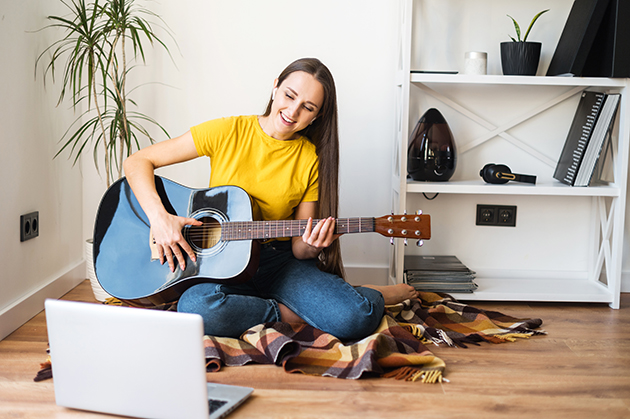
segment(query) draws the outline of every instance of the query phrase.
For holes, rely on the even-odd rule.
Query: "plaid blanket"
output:
[[[285,371],[341,378],[356,379],[363,376],[374,375],[412,381],[433,383],[442,381],[446,364],[424,345],[429,344],[465,347],[468,343],[477,345],[481,342],[500,343],[546,333],[537,329],[543,322],[539,319],[519,319],[493,311],[485,311],[458,302],[447,294],[421,293],[420,298],[406,301],[394,306],[388,306],[379,328],[370,336],[355,342],[343,342],[331,335],[307,325],[300,324],[270,323],[254,327],[245,332],[240,339],[221,338],[206,336],[204,341],[208,372],[216,372],[223,366],[242,366],[250,363],[265,364],[275,364],[283,367]]]
[[[519,319],[494,311],[486,311],[458,302],[448,294],[421,292],[419,299],[408,300],[400,304],[386,307],[386,312],[377,330],[371,335],[359,341],[343,342],[331,335],[308,325],[276,322],[258,325],[248,330],[238,339],[204,336],[204,343],[208,372],[217,372],[224,366],[242,366],[248,364],[276,364],[288,372],[298,372],[306,374],[351,379],[369,376],[379,376],[403,380],[433,383],[442,381],[446,363],[427,349],[426,344],[465,347],[469,344],[477,345],[482,342],[500,343],[546,333],[537,329],[543,322],[539,319]],[[36,376],[34,381],[41,381],[52,377],[49,357]]]

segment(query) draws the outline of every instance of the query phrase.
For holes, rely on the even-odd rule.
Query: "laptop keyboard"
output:
[[[209,412],[210,414],[214,412],[223,406],[228,402],[224,400],[208,399],[209,407]]]

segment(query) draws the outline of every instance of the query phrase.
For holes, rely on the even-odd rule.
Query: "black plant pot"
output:
[[[503,42],[500,44],[502,68],[504,75],[520,75],[535,76],[538,68],[542,44],[538,42],[511,42]]]
[[[408,173],[413,180],[420,181],[448,181],[454,173],[456,165],[456,153],[455,144],[452,133],[445,119],[437,109],[431,108],[421,117],[411,135],[408,150]]]

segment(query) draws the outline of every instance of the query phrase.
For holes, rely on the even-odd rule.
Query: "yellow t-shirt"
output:
[[[267,135],[261,128],[256,115],[215,119],[193,127],[191,131],[198,154],[210,157],[211,172],[209,186],[235,185],[241,187],[253,198],[254,220],[276,220],[291,219],[296,206],[302,202],[318,201],[318,160],[314,145],[305,137],[285,141],[277,140]]]

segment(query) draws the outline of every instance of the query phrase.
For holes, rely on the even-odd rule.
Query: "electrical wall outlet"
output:
[[[39,212],[38,211],[27,214],[20,215],[20,241],[23,242],[30,239],[37,237],[39,234]]]
[[[503,226],[516,227],[516,211],[517,207],[515,206],[487,205],[481,204],[477,206],[476,225],[489,226]]]

